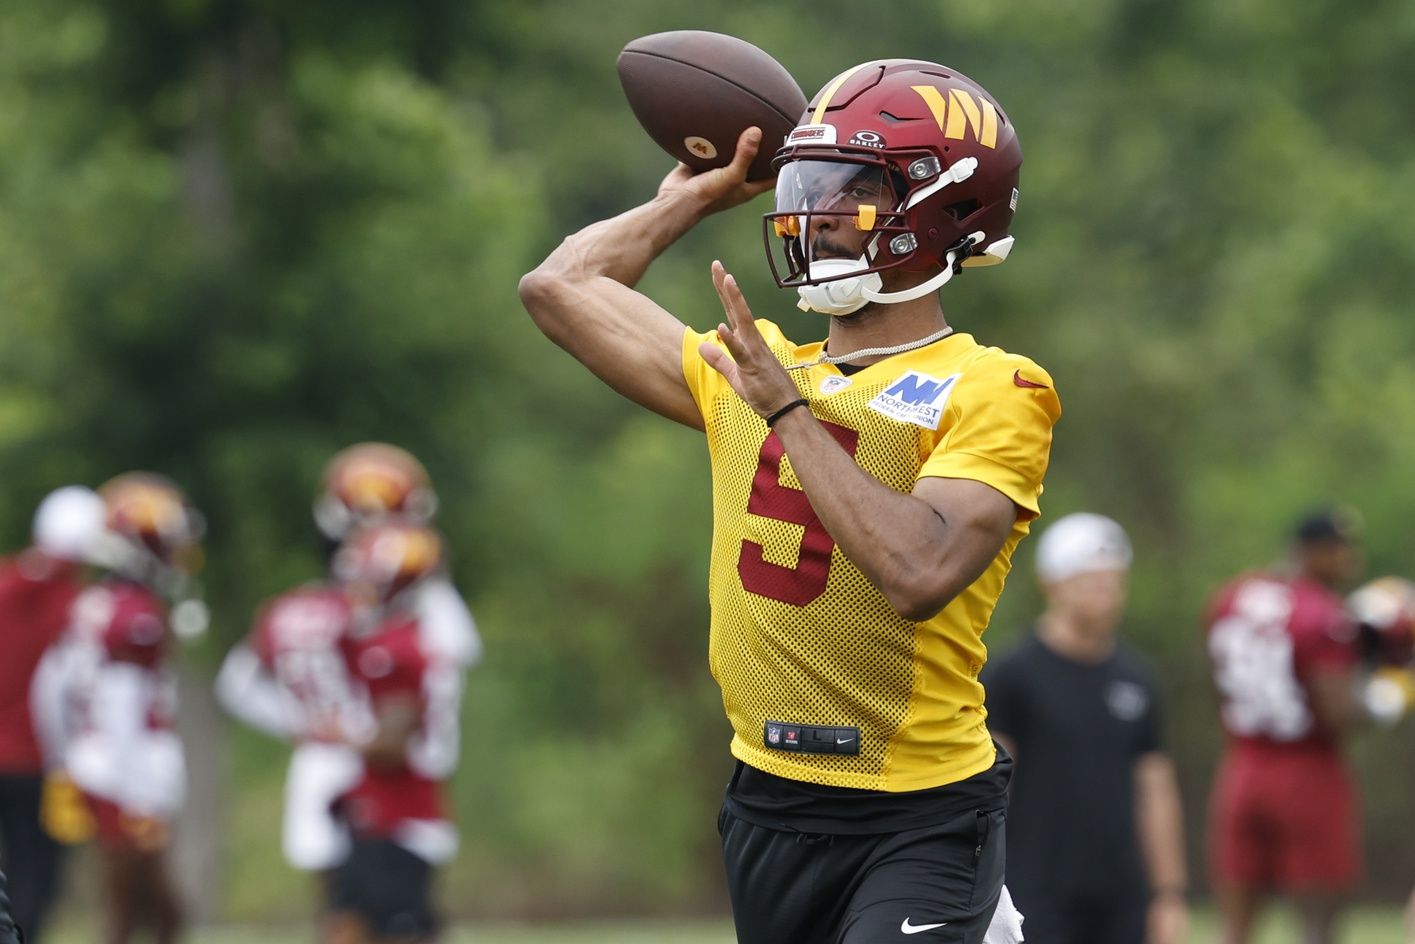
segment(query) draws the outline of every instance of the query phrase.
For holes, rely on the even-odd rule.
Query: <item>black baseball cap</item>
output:
[[[1344,505],[1332,505],[1313,509],[1299,520],[1293,532],[1293,539],[1298,543],[1330,543],[1353,544],[1359,540],[1362,527],[1361,515],[1355,509]]]

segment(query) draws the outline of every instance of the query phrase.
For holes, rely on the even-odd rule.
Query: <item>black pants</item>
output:
[[[725,865],[739,944],[898,944],[906,939],[921,944],[981,944],[1000,895],[1004,873],[1005,815],[1003,811],[971,811],[939,826],[881,835],[804,834],[767,828],[742,821],[724,810],[720,818]]]
[[[334,872],[331,890],[331,910],[338,912],[350,912],[362,916],[375,936],[395,938],[423,937],[436,931],[440,924],[430,901],[431,864],[388,838],[354,838],[349,856]]]
[[[40,826],[40,806],[43,778],[39,775],[0,774],[0,868],[8,876],[11,912],[14,921],[23,929],[27,942],[39,941],[44,919],[51,905],[56,889],[61,848]]]

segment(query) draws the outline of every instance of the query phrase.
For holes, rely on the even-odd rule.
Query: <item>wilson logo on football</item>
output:
[[[865,130],[861,130],[854,133],[848,143],[851,145],[860,146],[882,150],[886,148],[887,144],[881,135],[873,131]]]

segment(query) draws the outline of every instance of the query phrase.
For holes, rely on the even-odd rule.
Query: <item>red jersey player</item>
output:
[[[0,865],[11,873],[11,906],[14,917],[31,941],[41,940],[42,921],[55,889],[59,853],[58,843],[41,828],[41,808],[46,766],[31,707],[31,684],[43,656],[67,626],[71,604],[81,590],[80,565],[89,557],[103,524],[103,503],[91,489],[71,485],[49,494],[40,505],[34,518],[32,547],[10,558],[0,560],[0,640],[4,640],[5,654],[0,660]]]
[[[246,723],[276,737],[295,742],[285,785],[282,848],[289,863],[300,870],[327,872],[339,864],[348,853],[348,835],[332,814],[332,802],[359,780],[363,761],[346,742],[364,736],[370,722],[364,702],[352,689],[341,646],[352,615],[343,591],[331,585],[309,584],[281,594],[263,607],[247,639],[229,652],[216,682],[217,695],[226,709]]]
[[[418,585],[441,572],[442,541],[434,531],[420,524],[385,523],[353,533],[335,559],[335,574],[344,584],[355,607],[355,623],[344,644],[349,672],[366,696],[375,720],[369,736],[358,745],[364,760],[363,776],[341,799],[338,807],[352,834],[352,850],[333,880],[335,918],[328,925],[331,941],[416,940],[430,938],[437,924],[428,895],[432,869],[456,854],[457,837],[443,793],[443,783],[455,769],[459,744],[460,665],[430,643],[420,626],[415,602]]]
[[[265,605],[248,639],[230,652],[217,681],[217,695],[232,714],[269,734],[296,742],[286,782],[283,845],[286,858],[297,868],[331,874],[349,853],[349,839],[345,824],[333,817],[333,803],[363,777],[363,758],[352,745],[366,740],[371,722],[364,685],[352,685],[342,646],[352,614],[345,595],[335,582],[311,583],[282,594]],[[438,506],[426,469],[408,451],[385,443],[363,442],[340,451],[328,462],[314,507],[315,521],[331,559],[349,533],[391,520],[426,525]],[[445,574],[440,570],[422,576],[399,595],[399,606],[414,613],[424,649],[437,654],[438,663],[466,668],[479,659],[481,643],[469,610]]]
[[[149,923],[159,944],[175,940],[181,928],[180,905],[165,862],[170,826],[184,799],[185,775],[182,747],[174,729],[175,689],[166,666],[170,636],[166,598],[182,596],[198,558],[201,518],[174,484],[150,473],[127,473],[100,487],[106,529],[99,553],[109,575],[77,597],[64,639],[47,657],[42,671],[49,689],[43,700],[59,707],[45,730],[67,773],[83,793],[96,825],[104,880],[105,941],[115,944],[128,940],[139,923]]]
[[[367,527],[392,519],[409,523],[430,524],[439,504],[427,472],[418,459],[401,447],[379,442],[362,442],[345,448],[330,459],[324,472],[322,488],[314,504],[314,519],[331,553],[356,528]],[[439,572],[420,580],[406,604],[417,611],[420,630],[428,647],[468,670],[481,659],[482,643],[470,610],[445,573]]]
[[[1212,794],[1209,843],[1212,874],[1217,888],[1224,944],[1247,942],[1264,895],[1275,890],[1290,895],[1299,910],[1308,944],[1330,943],[1341,900],[1360,875],[1358,792],[1343,755],[1342,740],[1370,715],[1357,696],[1358,631],[1339,592],[1358,575],[1360,555],[1354,517],[1336,509],[1313,514],[1298,525],[1293,546],[1293,573],[1261,572],[1242,575],[1221,590],[1212,604],[1206,635],[1228,743]]]

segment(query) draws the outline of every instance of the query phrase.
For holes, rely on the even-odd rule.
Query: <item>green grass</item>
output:
[[[525,926],[503,925],[458,926],[442,938],[448,944],[650,944],[733,944],[734,938],[729,920],[713,920],[672,922],[646,920]],[[1360,908],[1350,913],[1340,940],[1346,944],[1408,944],[1398,910],[1388,908]],[[188,937],[195,944],[306,944],[311,937],[309,929],[301,927],[271,928],[243,927],[239,928],[199,928]],[[1277,908],[1267,917],[1254,944],[1292,944],[1298,939],[1294,919],[1285,909]],[[1189,944],[1209,944],[1213,939],[1213,915],[1205,909],[1196,912]],[[78,928],[50,937],[52,944],[80,944],[93,938]]]

